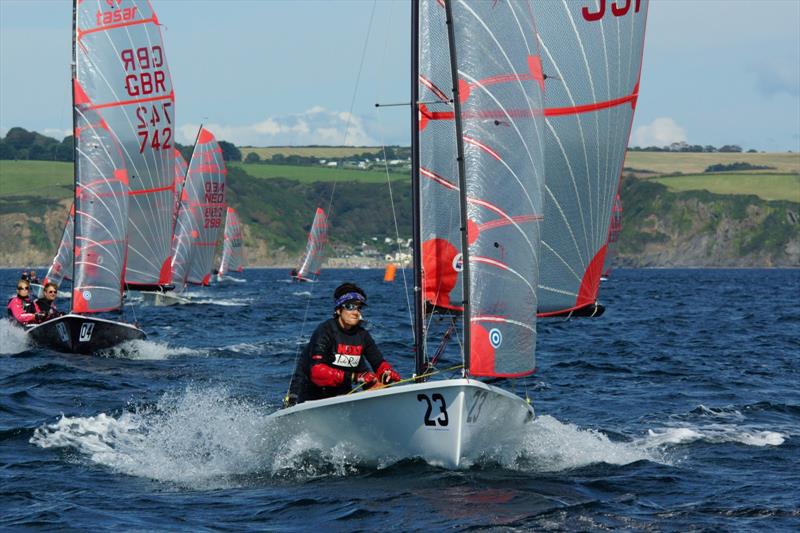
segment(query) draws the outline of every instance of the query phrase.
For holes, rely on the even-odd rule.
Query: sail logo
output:
[[[87,291],[83,291],[82,295],[83,297],[86,301],[90,301],[92,298],[92,294],[90,291],[86,290]]]
[[[500,330],[494,327],[489,333],[489,340],[493,348],[497,349],[501,346],[502,342],[502,334]]]
[[[108,3],[113,10],[105,12],[99,11],[96,12],[96,25],[99,27],[130,21],[134,19],[136,15],[138,7],[120,8],[114,9],[113,1]]]
[[[79,342],[87,342],[91,340],[92,335],[95,323],[88,322],[90,323],[83,323],[80,330],[79,335]]]
[[[457,272],[461,272],[463,269],[463,256],[460,252],[453,258],[452,265],[453,269]]]

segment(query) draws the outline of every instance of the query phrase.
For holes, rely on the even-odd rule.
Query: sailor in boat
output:
[[[15,320],[18,325],[34,325],[40,317],[37,311],[35,304],[31,299],[29,295],[30,291],[30,282],[26,279],[21,279],[17,282],[16,291],[16,295],[9,300],[7,306],[8,315]]]
[[[48,282],[44,285],[43,296],[36,300],[34,304],[38,313],[42,314],[37,320],[37,322],[43,322],[62,315],[62,313],[57,310],[55,303],[58,287],[54,282]]]
[[[361,325],[362,318],[361,311],[367,300],[365,292],[354,283],[343,283],[334,292],[335,308],[333,317],[320,324],[315,331],[298,360],[288,393],[284,401],[286,407],[309,400],[323,399],[348,393],[356,386],[369,388],[378,383],[386,384],[402,380],[401,376],[383,357],[371,335]],[[368,370],[367,361],[374,371]]]

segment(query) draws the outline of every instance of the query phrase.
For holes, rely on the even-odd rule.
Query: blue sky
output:
[[[180,142],[191,143],[201,121],[220,137],[240,145],[331,144],[409,144],[407,108],[375,109],[374,102],[407,102],[409,89],[409,9],[406,1],[225,0],[151,0],[162,22],[175,90]],[[694,144],[734,144],[766,151],[800,151],[800,0],[749,1],[743,0],[652,0],[649,14],[641,86],[630,145],[662,145],[681,140]],[[17,125],[61,138],[71,128],[69,74],[70,56],[71,2],[64,0],[0,0],[0,134]]]

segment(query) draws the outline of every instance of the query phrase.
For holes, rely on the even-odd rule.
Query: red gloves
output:
[[[345,372],[341,370],[333,368],[325,364],[316,364],[311,367],[310,376],[312,382],[319,387],[325,387],[338,386],[343,384],[345,377]]]
[[[359,385],[363,384],[364,388],[368,388],[375,384],[378,380],[375,373],[366,371],[368,372],[353,373],[353,384]]]
[[[399,373],[394,370],[385,360],[378,368],[376,373],[380,378],[381,383],[386,384],[401,381],[401,377]]]

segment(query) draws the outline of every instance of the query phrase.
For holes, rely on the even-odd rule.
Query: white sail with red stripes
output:
[[[122,146],[117,140],[112,129],[83,90],[80,79],[74,82],[75,166],[74,229],[74,265],[72,311],[79,313],[91,313],[115,310],[121,307],[127,246],[127,240],[129,193],[128,178]]]
[[[174,163],[173,190],[172,231],[174,240],[175,226],[181,205],[181,199],[185,181],[188,170],[188,164],[179,150],[175,149],[174,152]]]
[[[545,90],[545,136],[546,184],[542,248],[539,315],[550,315],[576,312],[594,306],[598,296],[599,282],[604,260],[613,203],[622,169],[638,94],[648,0],[600,1],[593,2],[554,1],[534,3],[534,11]]]
[[[182,155],[176,149],[175,154],[175,180],[177,192],[175,202],[174,227],[173,231],[171,261],[171,276],[170,281],[176,292],[181,292],[185,289],[191,258],[193,235],[199,235],[199,223],[190,207],[189,191],[187,190],[188,170],[188,165]]]
[[[52,262],[44,278],[44,283],[54,283],[60,286],[64,279],[71,280],[73,275],[73,257],[74,235],[74,202],[70,209],[64,228],[59,246]]]
[[[191,247],[190,258],[186,280],[189,284],[205,285],[209,284],[215,250],[219,239],[226,207],[225,190],[227,171],[220,147],[213,134],[205,128],[201,128],[189,165],[184,191],[187,193],[188,211],[192,219]]]
[[[468,375],[518,377],[534,372],[535,360],[539,230],[542,213],[541,187],[544,176],[542,145],[542,84],[535,66],[536,42],[530,2],[452,2],[455,61],[458,81],[448,80],[450,56],[443,1],[423,1],[420,10],[420,171],[423,232],[436,228],[456,228],[456,234],[423,233],[422,262],[426,278],[431,264],[436,264],[440,294],[449,290],[449,298],[432,302],[437,306],[447,302],[463,310],[469,351],[465,356]],[[459,173],[455,118],[459,108],[464,159],[463,176],[467,220],[461,221]],[[468,305],[463,305],[463,295],[453,292],[455,275],[459,270],[468,291]],[[467,270],[461,262],[461,227],[467,228]],[[458,107],[450,103],[453,85],[458,85]],[[432,111],[426,101],[434,97],[442,111]],[[436,80],[434,91],[429,78],[422,80],[426,68]],[[432,237],[448,243],[430,246]]]
[[[230,272],[242,272],[244,269],[244,263],[242,247],[243,243],[243,239],[241,225],[236,210],[228,206],[224,233],[223,248],[219,272],[220,277]]]
[[[311,228],[308,235],[306,251],[302,264],[297,273],[297,278],[304,280],[310,280],[319,275],[324,257],[324,253],[325,247],[328,241],[328,223],[327,216],[321,208],[317,208]]]
[[[421,254],[423,262],[423,296],[426,303],[440,310],[462,311],[462,259],[459,227],[461,223],[458,183],[458,170],[455,157],[456,139],[452,101],[452,81],[448,40],[443,3],[432,0],[426,0],[420,3],[419,16],[419,66],[418,81],[420,102],[419,107],[420,210]]]
[[[146,0],[79,0],[76,6],[76,61],[77,77],[94,109],[99,111],[120,143],[129,175],[130,195],[128,253],[125,281],[129,286],[137,287],[169,284],[170,273],[170,251],[172,231],[173,159],[175,116],[174,95],[159,23],[151,4]]]

